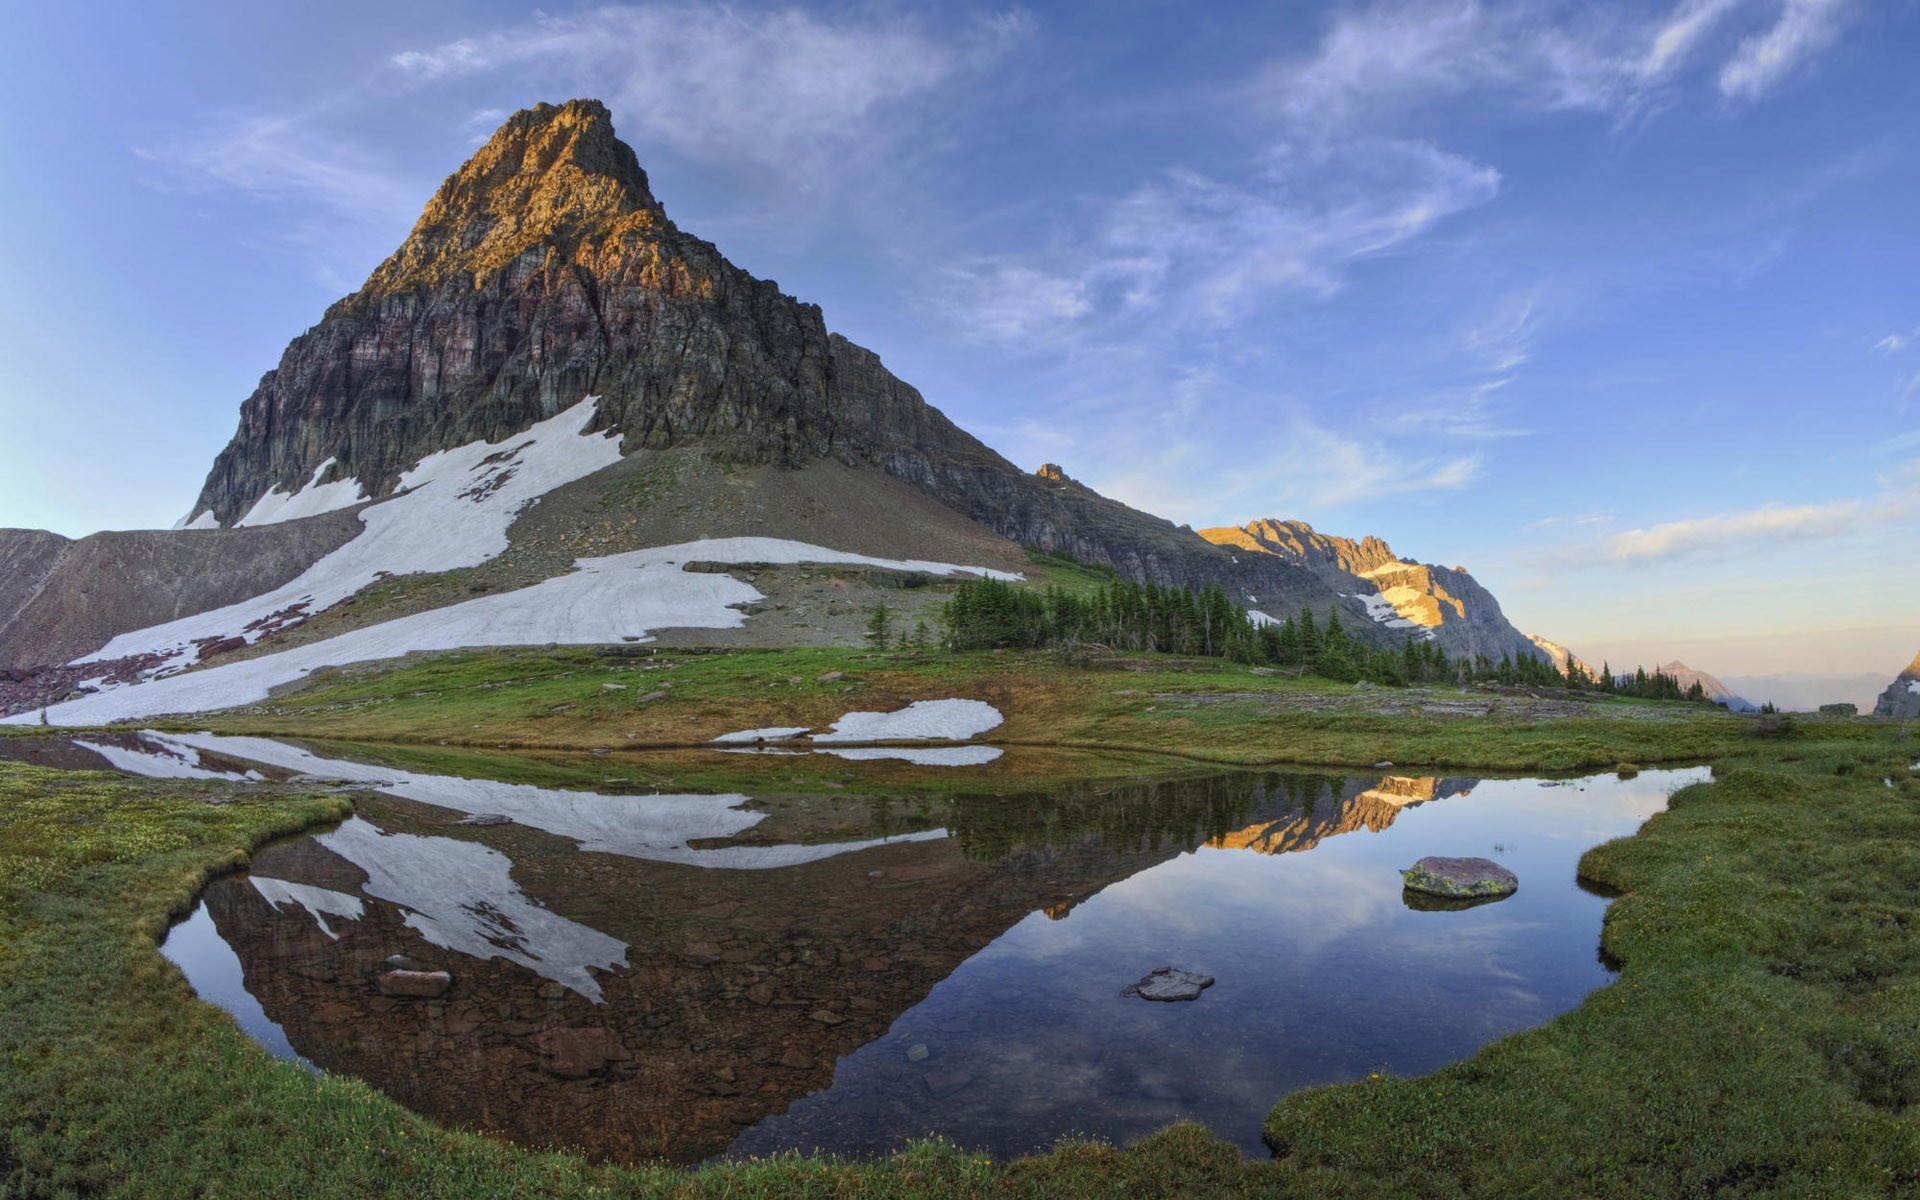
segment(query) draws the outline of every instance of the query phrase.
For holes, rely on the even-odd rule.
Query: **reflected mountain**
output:
[[[360,1077],[434,1120],[602,1158],[683,1161],[793,1149],[876,1154],[933,1131],[999,1155],[1026,1152],[1072,1131],[1125,1139],[1192,1116],[1258,1153],[1258,1116],[1282,1091],[1378,1070],[1423,1071],[1569,1007],[1606,976],[1591,954],[1604,904],[1571,884],[1579,851],[1631,829],[1664,802],[1666,773],[1591,782],[1587,792],[1461,779],[1246,772],[974,797],[821,792],[740,791],[632,795],[459,777],[391,761],[375,766],[268,740],[147,733],[68,743],[24,738],[41,758],[162,776],[315,777],[354,788],[356,815],[336,828],[261,848],[250,873],[211,884],[201,907],[263,1016],[294,1052],[326,1070]],[[1398,869],[1418,855],[1506,841],[1540,849],[1514,852],[1514,868],[1541,882],[1505,905],[1439,916],[1406,911]],[[1123,985],[1166,961],[1216,974],[1220,983],[1192,1005],[1145,1005],[1119,998]],[[453,978],[436,999],[384,995],[380,983],[395,955]],[[519,778],[607,787],[609,762],[568,765],[504,764]],[[634,756],[614,769],[664,779],[675,767]],[[508,824],[459,825],[480,812],[511,817]]]

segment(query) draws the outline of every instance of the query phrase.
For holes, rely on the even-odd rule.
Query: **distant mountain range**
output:
[[[1328,537],[1299,522],[1267,520],[1201,534],[1099,495],[1053,465],[1025,473],[950,421],[868,351],[827,330],[822,311],[747,273],[671,222],[601,103],[579,100],[517,112],[434,194],[409,237],[365,282],[292,342],[241,407],[238,427],[176,530],[105,533],[74,541],[41,531],[0,530],[0,715],[45,708],[54,722],[90,722],[247,703],[326,665],[471,645],[694,640],[718,644],[857,644],[866,607],[884,600],[911,616],[931,613],[933,590],[899,591],[916,577],[1033,571],[1029,547],[1168,586],[1219,582],[1248,607],[1275,616],[1340,608],[1359,637],[1390,647],[1410,634],[1433,639],[1450,654],[1499,658],[1549,654],[1509,624],[1495,598],[1464,571],[1401,559],[1381,540]]]
[[[1734,692],[1729,686],[1711,674],[1691,668],[1676,659],[1652,670],[1675,678],[1683,691],[1690,690],[1694,683],[1699,683],[1710,700],[1723,705],[1734,711],[1747,711],[1756,709],[1760,706],[1750,702]]]

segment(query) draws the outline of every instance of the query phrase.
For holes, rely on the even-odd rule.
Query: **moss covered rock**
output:
[[[1461,899],[1503,897],[1517,890],[1517,877],[1510,871],[1489,859],[1473,857],[1460,858],[1427,856],[1402,873],[1404,885],[1409,890],[1434,896]]]

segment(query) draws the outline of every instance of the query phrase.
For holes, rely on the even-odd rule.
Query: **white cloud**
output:
[[[889,141],[900,133],[888,120],[901,107],[998,58],[1006,49],[1031,35],[1035,23],[1022,12],[1007,13],[976,24],[957,36],[941,36],[906,18],[834,19],[791,8],[752,14],[714,5],[647,4],[601,8],[574,15],[537,17],[527,25],[392,55],[391,64],[406,79],[425,85],[497,73],[606,99],[629,140],[669,147],[690,159],[756,168],[809,188],[829,182],[836,158]]]
[[[948,284],[940,302],[946,311],[964,324],[964,333],[980,340],[1016,344],[1043,341],[1053,337],[1088,313],[1091,307],[1087,280],[1050,274],[1019,264],[1001,262],[949,268],[946,273]]]
[[[1482,359],[1491,371],[1498,373],[1511,371],[1526,363],[1531,356],[1531,343],[1541,321],[1538,296],[1528,291],[1508,297],[1482,321],[1469,329],[1464,339],[1464,349]]]
[[[1770,30],[1742,41],[1735,56],[1724,65],[1717,80],[1721,93],[1731,99],[1754,101],[1792,73],[1795,69],[1835,42],[1847,15],[1848,0],[1785,0],[1778,20]]]
[[[1890,354],[1895,354],[1904,350],[1910,343],[1913,335],[1897,334],[1887,335],[1872,346],[1874,350]]]
[[[1665,104],[1689,66],[1712,59],[1716,44],[1732,38],[1740,13],[1760,7],[1761,0],[1683,0],[1658,18],[1635,15],[1626,6],[1573,4],[1547,0],[1486,4],[1472,0],[1392,1],[1346,13],[1334,23],[1309,57],[1273,63],[1259,77],[1254,92],[1298,130],[1319,130],[1323,136],[1471,93],[1499,93],[1535,109],[1604,112],[1623,120]],[[1772,27],[1747,37],[1719,64],[1716,81],[1721,95],[1744,101],[1756,98],[1837,40],[1849,0],[1784,0]]]
[[[949,285],[934,299],[934,308],[965,333],[1001,341],[1055,340],[1090,321],[1102,337],[1112,335],[1107,321],[1131,315],[1149,316],[1163,328],[1229,325],[1262,300],[1285,292],[1320,298],[1338,291],[1351,263],[1409,243],[1446,218],[1491,201],[1497,194],[1501,176],[1493,169],[1421,142],[1366,138],[1337,150],[1274,149],[1272,162],[1246,183],[1232,183],[1191,170],[1175,170],[1107,203],[1090,236],[1052,251],[1045,266],[995,260],[948,271]]]
[[[1881,491],[1874,497],[1798,506],[1768,505],[1749,510],[1674,521],[1615,534],[1604,542],[1605,557],[1626,562],[1662,560],[1757,543],[1775,543],[1841,537],[1875,526],[1909,520],[1920,511],[1920,460],[1914,460],[1892,475],[1880,478]]]
[[[1742,541],[1785,541],[1832,536],[1855,529],[1861,516],[1861,505],[1855,500],[1828,504],[1791,507],[1766,507],[1744,512],[1671,522],[1617,534],[1608,540],[1609,557],[1622,561],[1668,558]]]
[[[1660,76],[1684,63],[1725,16],[1743,4],[1746,0],[1685,0],[1656,32],[1639,67],[1640,75],[1650,78]]]

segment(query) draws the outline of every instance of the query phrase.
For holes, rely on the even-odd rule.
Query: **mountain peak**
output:
[[[349,303],[438,286],[454,276],[468,275],[477,285],[532,249],[545,249],[570,259],[583,241],[600,240],[631,228],[650,230],[668,225],[633,151],[616,137],[609,111],[598,99],[575,99],[559,105],[541,103],[513,114],[467,162],[443,182],[401,247],[374,271],[363,288]]]

